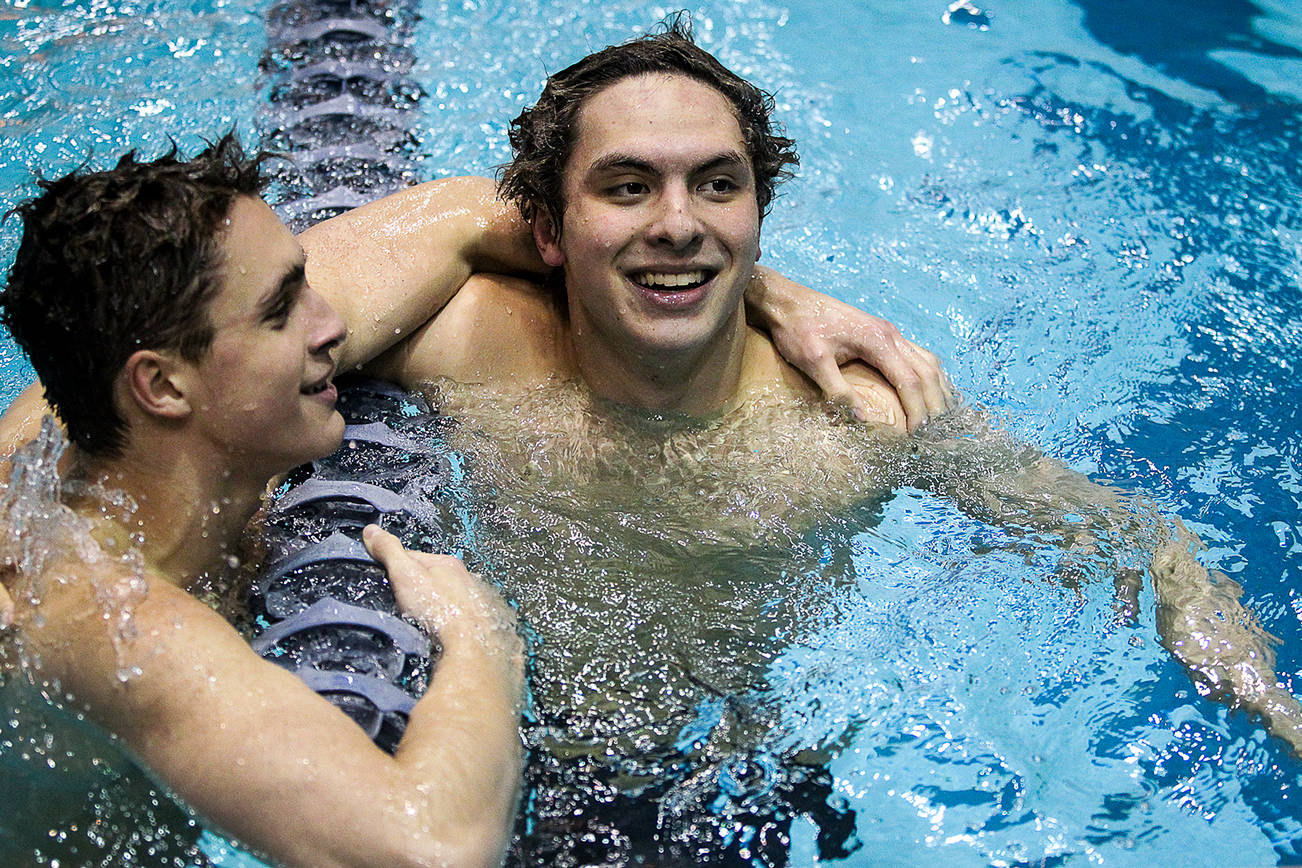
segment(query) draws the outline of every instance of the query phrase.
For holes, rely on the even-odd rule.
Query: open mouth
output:
[[[633,282],[646,289],[658,292],[683,292],[698,288],[709,282],[716,274],[713,270],[700,269],[678,273],[644,271],[630,276]]]

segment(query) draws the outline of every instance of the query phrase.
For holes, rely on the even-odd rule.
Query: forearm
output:
[[[42,686],[61,685],[53,692],[118,736],[160,780],[208,822],[269,857],[273,864],[308,868],[484,864],[482,847],[458,823],[459,792],[413,759],[400,761],[380,751],[354,722],[311,690],[294,673],[256,657],[244,640],[217,614],[163,580],[150,575],[148,593],[132,612],[133,634],[119,642],[94,590],[122,577],[113,572],[65,571],[76,580],[47,582],[38,610],[20,593],[17,626],[31,655],[32,674]],[[124,681],[118,676],[123,670],[136,673]]]
[[[349,338],[340,352],[341,369],[347,370],[374,357],[435,315],[474,271],[541,274],[545,269],[534,246],[530,232],[515,210],[498,199],[492,180],[483,178],[457,178],[430,182],[387,197],[324,222],[299,236],[307,256],[309,281],[342,315],[349,329]]]
[[[492,587],[451,557],[406,551],[395,538],[373,526],[364,529],[364,539],[372,553],[385,565],[402,611],[439,640],[441,650],[428,690],[414,710],[394,758],[428,786],[431,799],[438,799],[429,820],[450,825],[457,833],[462,859],[467,865],[500,863],[511,831],[521,771],[521,758],[518,728],[524,678],[523,644],[515,628],[515,613]]]
[[[1151,570],[1157,602],[1157,628],[1163,645],[1187,671],[1202,695],[1261,716],[1268,730],[1288,743],[1294,752],[1302,756],[1302,706],[1279,681],[1274,669],[1273,639],[1241,601],[1242,586],[1225,575],[1210,573],[1195,557],[1202,543],[1177,520],[1154,554]]]
[[[522,769],[522,755],[518,728],[521,703],[522,666],[518,640],[512,630],[509,642],[493,639],[486,641],[447,638],[445,630],[443,648],[430,688],[413,712],[394,759],[409,767],[416,778],[443,792],[432,818],[454,830],[463,864],[495,865],[501,862],[512,831]]]
[[[933,453],[925,462],[947,466],[948,471],[934,476],[952,484],[947,492],[976,516],[1019,533],[1034,532],[1064,549],[1064,582],[1086,575],[1110,573],[1123,579],[1147,564],[1155,592],[1157,626],[1163,645],[1188,672],[1201,694],[1262,716],[1268,729],[1302,755],[1302,707],[1277,679],[1270,638],[1241,600],[1242,588],[1227,576],[1210,573],[1195,557],[1204,546],[1178,519],[1170,522],[1145,505],[1089,478],[983,424],[969,424],[963,434],[930,446],[932,450],[948,450],[943,462]]]
[[[800,287],[772,269],[757,265],[752,278],[747,287],[744,297],[748,323],[768,332],[775,326],[779,325],[792,314],[796,305],[794,288]]]
[[[1014,533],[1041,532],[1059,536],[1066,547],[1125,534],[1134,537],[1141,533],[1133,515],[1113,488],[1093,482],[1083,474],[990,424],[985,412],[968,405],[953,412],[932,426],[927,435],[912,438],[912,451],[899,465],[903,475],[899,482],[932,491],[955,502],[965,513]],[[1135,544],[1152,547],[1135,539]]]

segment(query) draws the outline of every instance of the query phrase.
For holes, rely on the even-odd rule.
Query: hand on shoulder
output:
[[[901,434],[906,433],[909,418],[898,391],[875,369],[855,360],[840,367],[840,372],[848,386],[859,398],[859,405],[865,417],[861,421],[883,425]]]

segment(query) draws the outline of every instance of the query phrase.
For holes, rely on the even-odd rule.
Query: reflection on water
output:
[[[1216,57],[1233,52],[1302,61],[1302,49],[1270,38],[1269,28],[1256,25],[1271,4],[1233,0],[1151,0],[1138,7],[1120,0],[1071,0],[1085,12],[1083,23],[1093,37],[1123,55],[1135,55],[1155,69],[1216,93],[1228,101],[1247,106],[1272,100],[1267,89]]]
[[[918,686],[940,676],[942,702],[956,707],[986,686],[946,695],[955,661],[940,659],[929,669],[912,657],[953,630],[960,642],[977,643],[982,619],[1001,624],[991,611],[1028,605],[1021,584],[1004,576],[990,587],[963,587],[961,575],[991,557],[996,577],[1009,560],[1038,563],[1042,575],[1063,574],[1065,538],[1028,504],[1015,505],[1018,526],[1006,533],[943,509],[972,536],[949,551],[950,570],[917,586],[904,568],[865,569],[865,546],[904,480],[925,481],[943,492],[1024,469],[1025,451],[991,433],[978,461],[963,440],[948,439],[940,429],[917,441],[843,425],[819,406],[795,406],[761,398],[724,417],[704,421],[642,413],[600,403],[572,384],[558,384],[510,401],[452,384],[439,385],[442,408],[462,421],[452,442],[468,453],[483,516],[473,553],[514,601],[532,638],[529,823],[522,859],[580,865],[604,852],[612,858],[738,860],[785,865],[794,823],[810,827],[824,859],[856,851],[865,828],[834,788],[828,766],[856,732],[880,728],[887,742],[918,725],[887,725],[892,713],[918,714]],[[1076,617],[1088,605],[1104,633],[1123,630],[1110,604],[1115,558],[1073,565],[1076,593],[1042,580],[1035,596],[1053,618]],[[830,636],[856,637],[841,661],[807,669],[808,655],[824,653]],[[1015,644],[1063,626],[1033,624],[1030,636],[1004,627],[994,633]],[[826,677],[866,693],[836,708],[823,707],[841,698]]]
[[[0,864],[44,866],[153,866],[175,868],[205,864],[193,845],[202,830],[198,822],[153,783],[104,731],[72,712],[49,704],[21,675],[0,673],[0,703],[6,714],[0,721],[0,776],[4,781],[4,799],[11,809],[22,807],[21,813],[5,816],[0,824]]]

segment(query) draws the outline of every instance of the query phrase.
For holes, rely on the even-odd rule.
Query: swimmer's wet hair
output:
[[[595,94],[625,78],[650,73],[668,73],[688,76],[718,91],[732,106],[753,165],[760,215],[767,214],[778,183],[790,177],[798,161],[794,140],[782,136],[771,120],[774,105],[772,96],[728,70],[713,56],[695,44],[686,12],[666,19],[664,32],[651,34],[597,52],[549,77],[542,94],[533,106],[524,110],[511,124],[509,136],[515,157],[502,171],[498,187],[503,199],[515,203],[530,223],[542,211],[560,234],[565,206],[563,195],[563,172],[574,147],[578,116],[585,102]]]
[[[234,133],[229,133],[190,160],[179,160],[177,147],[151,162],[139,162],[134,151],[124,155],[112,170],[96,172],[78,170],[55,180],[37,179],[42,193],[12,209],[23,219],[22,239],[0,300],[0,320],[27,353],[72,441],[89,455],[118,455],[124,443],[125,423],[114,404],[114,380],[131,354],[139,349],[172,350],[188,361],[199,361],[214,337],[208,310],[220,284],[221,247],[218,241],[223,219],[238,196],[258,196],[267,183],[260,167],[268,154],[246,155]]]

